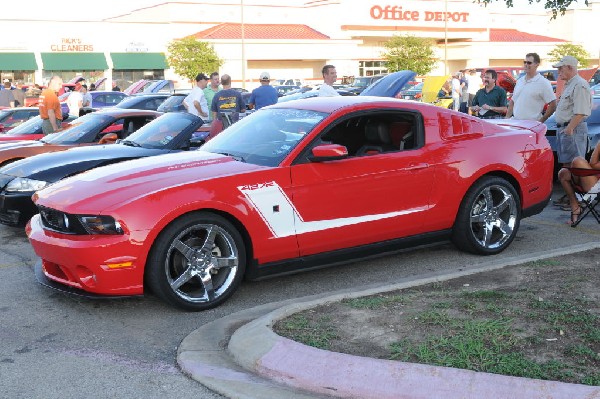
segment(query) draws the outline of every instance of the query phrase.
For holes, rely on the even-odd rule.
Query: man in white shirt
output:
[[[83,97],[80,92],[81,86],[78,82],[73,91],[69,95],[66,102],[69,110],[69,115],[79,117],[80,110],[83,106]]]
[[[512,97],[509,103],[506,118],[511,118],[544,122],[553,114],[556,108],[556,97],[549,80],[545,78],[536,71],[540,63],[540,56],[536,53],[528,53],[525,58],[524,65],[525,75],[518,79],[514,89]],[[547,110],[541,115],[547,103]]]
[[[467,90],[469,99],[468,101],[467,108],[471,107],[474,98],[476,94],[483,85],[483,82],[481,78],[477,73],[476,69],[471,69],[468,74],[466,74],[465,78],[467,82]]]
[[[337,79],[337,74],[335,66],[331,65],[325,65],[322,70],[322,74],[323,76],[324,82],[319,88],[319,97],[329,97],[340,96],[340,94],[334,89],[332,85],[334,84]]]
[[[202,118],[206,120],[209,114],[208,106],[206,98],[203,90],[207,87],[209,79],[204,73],[199,73],[196,77],[196,86],[192,90],[188,96],[184,99],[183,104],[187,111],[192,114]]]

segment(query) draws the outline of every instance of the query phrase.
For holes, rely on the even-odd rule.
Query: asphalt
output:
[[[233,398],[273,399],[328,398],[399,399],[410,398],[479,399],[484,398],[505,399],[573,399],[577,398],[600,399],[600,387],[514,377],[450,368],[367,358],[326,351],[303,345],[275,334],[271,328],[276,321],[292,314],[321,304],[411,287],[497,269],[507,266],[583,251],[600,247],[599,242],[584,244],[489,262],[477,269],[466,271],[457,270],[428,275],[418,280],[407,280],[392,285],[372,287],[362,291],[346,290],[327,295],[313,296],[264,305],[230,315],[205,325],[194,331],[183,340],[178,350],[177,361],[182,371],[190,377],[223,396]]]

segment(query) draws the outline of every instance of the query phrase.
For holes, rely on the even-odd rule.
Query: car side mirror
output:
[[[348,157],[348,151],[346,147],[338,144],[324,144],[316,146],[312,149],[311,154],[308,158],[312,162],[322,162],[327,161],[344,159]]]
[[[103,135],[101,139],[99,140],[99,144],[112,144],[116,142],[118,138],[117,134],[113,133],[108,133],[104,135]]]

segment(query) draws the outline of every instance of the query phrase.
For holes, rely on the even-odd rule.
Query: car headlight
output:
[[[46,187],[50,184],[45,181],[17,177],[10,182],[6,187],[6,191],[15,192],[24,192],[37,191]]]
[[[123,230],[119,222],[110,216],[101,215],[99,216],[78,216],[79,220],[86,231],[90,234],[98,234],[102,235],[117,234],[123,234]]]

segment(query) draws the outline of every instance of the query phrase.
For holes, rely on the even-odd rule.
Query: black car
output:
[[[136,94],[129,96],[125,98],[115,106],[117,108],[130,109],[157,110],[160,105],[168,98],[170,97],[170,93],[159,92],[161,93],[146,93]]]
[[[67,177],[102,166],[133,159],[194,149],[202,145],[209,132],[196,132],[203,124],[202,119],[188,113],[166,113],[115,144],[74,148],[56,153],[41,154],[17,161],[0,168],[0,223],[11,225],[23,225],[38,211],[31,198],[36,191]]]
[[[381,75],[363,76],[355,77],[352,83],[348,86],[346,86],[346,90],[350,92],[355,94],[359,94],[369,86],[385,76],[387,74],[379,74]]]

